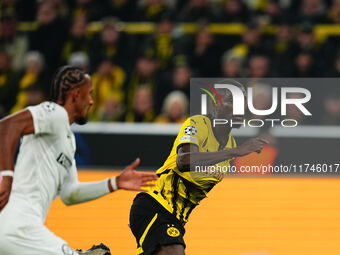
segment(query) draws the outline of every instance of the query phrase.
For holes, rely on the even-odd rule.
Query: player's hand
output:
[[[260,153],[264,145],[268,144],[268,141],[264,139],[258,138],[251,138],[237,148],[237,152],[238,156],[244,156],[254,152]]]
[[[118,176],[116,180],[118,189],[122,189],[136,191],[147,191],[141,188],[143,186],[154,186],[154,184],[148,182],[156,180],[158,178],[156,174],[154,173],[145,172],[137,171],[135,169],[139,164],[141,159],[137,158],[133,163],[125,168],[122,173]]]
[[[1,182],[0,183],[0,213],[2,210],[8,202],[11,190],[13,178],[9,176],[4,176]]]

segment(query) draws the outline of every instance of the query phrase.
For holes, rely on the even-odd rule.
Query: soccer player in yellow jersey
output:
[[[130,214],[130,227],[137,241],[137,255],[184,255],[185,244],[183,238],[185,231],[184,227],[191,212],[215,185],[223,179],[224,172],[219,171],[196,171],[198,167],[215,166],[215,169],[229,166],[231,160],[237,157],[246,155],[252,152],[260,152],[266,141],[258,138],[250,139],[238,147],[231,133],[232,127],[240,127],[240,123],[238,126],[219,125],[213,126],[212,119],[227,119],[237,123],[243,121],[243,117],[233,115],[233,99],[231,94],[226,90],[218,93],[221,97],[222,106],[212,106],[211,114],[207,116],[199,115],[188,118],[183,125],[175,141],[170,154],[162,167],[157,170],[158,179],[155,186],[150,189],[148,193],[141,193],[137,195],[133,203]],[[243,86],[239,84],[243,90]]]

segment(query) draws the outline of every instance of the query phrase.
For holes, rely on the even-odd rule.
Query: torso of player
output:
[[[197,115],[186,120],[181,129],[174,143],[173,147],[169,156],[162,167],[156,171],[160,178],[156,182],[156,186],[152,188],[148,193],[152,196],[170,212],[176,216],[184,225],[187,221],[189,216],[192,211],[214,186],[222,180],[226,171],[222,171],[229,166],[231,159],[220,162],[213,166],[215,170],[211,171],[207,166],[201,166],[191,162],[194,167],[187,171],[183,172],[178,169],[176,161],[178,148],[183,144],[195,144],[198,148],[200,152],[215,152],[236,147],[235,141],[231,134],[226,134],[229,136],[228,141],[225,145],[221,145],[217,140],[214,135],[210,120],[207,116]]]
[[[21,207],[29,214],[37,216],[44,222],[50,205],[58,194],[65,179],[74,166],[74,156],[76,148],[74,135],[70,128],[67,111],[62,107],[52,102],[46,102],[36,106],[27,108],[32,112],[35,129],[35,134],[28,135],[23,137],[21,143],[20,150],[15,167],[15,172],[9,206],[13,205],[20,208]]]

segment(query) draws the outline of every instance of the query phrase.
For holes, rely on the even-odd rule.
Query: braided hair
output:
[[[85,80],[85,72],[81,69],[77,67],[69,66],[63,66],[58,69],[54,75],[52,82],[50,100],[54,102],[57,102],[60,98],[61,100],[61,104],[63,105],[65,104],[67,92],[73,88],[82,84]]]

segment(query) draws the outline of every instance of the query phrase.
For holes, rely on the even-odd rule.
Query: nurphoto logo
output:
[[[201,95],[201,115],[207,115],[208,111],[207,95],[209,95],[215,106],[223,106],[222,100],[217,90],[225,89],[232,95],[233,115],[245,116],[246,110],[246,106],[250,113],[259,116],[267,116],[276,112],[279,105],[279,96],[278,94],[279,88],[275,87],[272,87],[272,101],[271,106],[267,109],[256,109],[254,105],[254,92],[252,87],[248,87],[246,93],[238,86],[230,84],[223,84],[217,83],[212,86],[208,85],[203,85],[207,88],[199,88],[205,93]],[[311,112],[303,105],[310,101],[311,97],[311,93],[308,89],[299,87],[282,87],[280,90],[280,116],[287,116],[287,105],[295,105],[299,111],[301,111],[304,116],[312,116]],[[245,119],[242,121],[236,121],[225,119],[213,119],[213,126],[220,125],[228,125],[232,126],[237,124],[238,125],[253,127],[262,127],[266,122],[271,124],[272,128],[276,124],[280,124],[284,127],[295,127],[298,125],[298,121],[294,119],[282,119],[268,118],[262,119]],[[289,98],[288,94],[301,94],[301,98]]]

